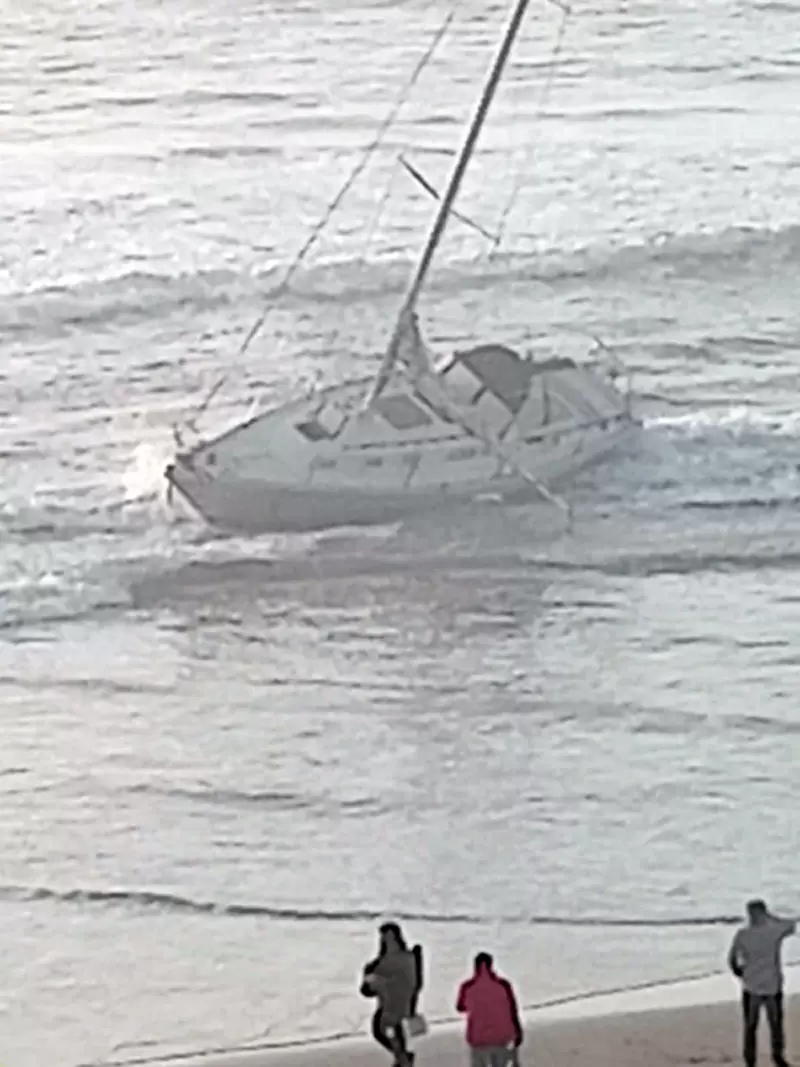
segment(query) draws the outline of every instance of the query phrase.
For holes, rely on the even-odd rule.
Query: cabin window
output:
[[[366,459],[366,466],[374,468],[377,467],[381,467],[383,464],[383,459],[374,457]]]
[[[336,461],[332,459],[319,458],[312,463],[313,469],[326,470],[336,469]]]
[[[318,420],[313,418],[306,421],[296,424],[297,431],[303,435],[307,440],[315,442],[323,440],[330,440],[332,436]]]
[[[458,460],[471,458],[478,454],[478,449],[473,446],[464,446],[447,451],[447,458],[451,460]]]
[[[432,421],[426,412],[416,403],[408,397],[402,394],[386,395],[379,398],[374,406],[376,411],[394,428],[398,430],[407,430],[429,426]]]

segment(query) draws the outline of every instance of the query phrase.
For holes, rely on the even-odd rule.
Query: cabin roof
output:
[[[568,358],[556,357],[541,361],[535,361],[521,357],[518,352],[504,345],[488,343],[455,354],[447,370],[458,364],[464,365],[494,394],[505,404],[514,415],[518,414],[528,395],[531,380],[539,374],[575,367],[574,361]]]

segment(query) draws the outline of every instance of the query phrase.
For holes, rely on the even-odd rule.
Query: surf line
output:
[[[95,1061],[76,1065],[76,1067],[146,1067],[157,1064],[174,1064],[242,1052],[275,1051],[311,1047],[352,1039],[363,1035],[366,1018],[355,1028],[318,1037],[269,1042],[264,1040],[264,1032],[239,1044],[199,1049],[162,1055],[122,1059]],[[531,1013],[571,1004],[585,1002],[617,995],[698,982],[726,975],[727,971],[723,969],[689,972],[673,978],[657,979],[615,987],[608,987],[535,1002],[523,1005],[523,1012]],[[459,1020],[457,1016],[442,1016],[428,1021],[431,1028],[451,1025]],[[784,963],[785,968],[800,968],[800,958]]]

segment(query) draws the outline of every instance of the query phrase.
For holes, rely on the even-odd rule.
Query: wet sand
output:
[[[642,994],[621,994],[526,1014],[526,1041],[520,1057],[520,1067],[694,1067],[701,1064],[741,1063],[741,1036],[739,1006],[735,988],[729,979],[715,979],[713,983],[697,983],[671,990],[652,990]],[[183,1067],[296,1067],[389,1067],[388,1056],[363,1037],[312,1045],[267,1049],[180,1060]],[[417,1067],[465,1067],[468,1063],[461,1027],[447,1025],[437,1029],[416,1044]],[[800,996],[792,995],[786,1003],[787,1053],[790,1061],[800,1053]],[[767,1021],[763,1017],[760,1032],[760,1063],[769,1064]],[[787,990],[790,994],[798,983],[792,982]]]

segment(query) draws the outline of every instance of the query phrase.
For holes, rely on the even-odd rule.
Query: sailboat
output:
[[[232,532],[258,533],[318,530],[336,526],[381,524],[487,497],[498,499],[536,493],[568,511],[550,485],[609,455],[635,428],[628,391],[618,389],[619,368],[597,369],[557,354],[543,360],[525,356],[495,338],[481,339],[465,350],[437,355],[424,339],[416,309],[465,176],[530,2],[515,0],[445,189],[436,199],[436,210],[427,237],[412,273],[376,375],[312,390],[308,395],[261,412],[223,432],[178,450],[164,472],[168,483],[209,525]]]

